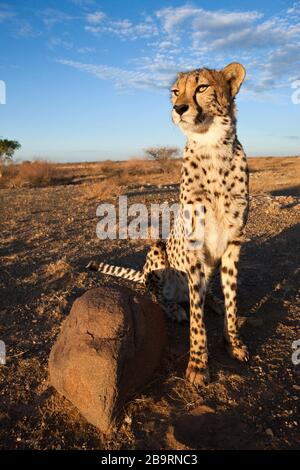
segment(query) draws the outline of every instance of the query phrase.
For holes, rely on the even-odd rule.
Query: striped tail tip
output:
[[[89,269],[94,271],[98,271],[100,265],[101,264],[95,261],[91,260],[86,266],[86,269]]]

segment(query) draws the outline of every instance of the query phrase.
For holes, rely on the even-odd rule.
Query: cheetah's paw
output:
[[[226,348],[228,352],[231,357],[238,360],[242,362],[248,362],[249,360],[249,354],[247,346],[241,341],[239,339],[237,342],[233,343],[226,343]]]
[[[195,364],[190,362],[189,363],[186,372],[186,377],[189,382],[197,388],[203,387],[207,385],[210,381],[209,369],[207,367],[205,368],[201,368]]]

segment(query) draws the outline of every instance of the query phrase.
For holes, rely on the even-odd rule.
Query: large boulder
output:
[[[166,341],[166,333],[163,315],[159,307],[146,297],[139,295],[127,288],[121,287],[100,287],[88,291],[74,302],[70,314],[64,322],[57,340],[51,351],[49,362],[50,381],[53,386],[76,406],[85,418],[103,432],[108,432],[122,406],[127,399],[149,381],[160,364],[162,354]]]

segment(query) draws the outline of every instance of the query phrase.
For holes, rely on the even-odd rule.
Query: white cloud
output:
[[[68,22],[75,19],[74,16],[68,14],[62,11],[55,9],[51,8],[47,8],[40,12],[44,23],[47,28],[50,29],[56,24],[59,23],[63,23]]]
[[[74,51],[81,55],[87,54],[89,53],[93,53],[96,51],[95,48],[91,47],[79,47],[76,45],[71,41],[64,38],[58,37],[52,37],[48,42],[48,47],[53,50],[58,49],[63,49],[71,51]]]
[[[102,28],[99,26],[92,26],[88,25],[90,26],[85,26],[85,30],[88,32],[95,34],[96,34],[102,31]]]
[[[153,89],[168,88],[170,84],[170,79],[169,74],[159,73],[149,73],[149,71],[144,71],[128,70],[117,67],[113,67],[105,65],[99,65],[84,63],[76,61],[59,59],[57,62],[74,68],[87,73],[94,75],[98,78],[111,81],[118,88],[126,89],[127,88]]]
[[[24,20],[20,20],[17,24],[16,29],[16,33],[19,37],[28,38],[32,37],[36,37],[40,35],[40,32],[34,30],[32,26],[28,21]]]
[[[300,66],[300,39],[299,10],[300,2],[296,2],[292,9],[267,19],[259,11],[241,11],[237,12],[219,10],[212,11],[186,6],[159,10],[156,15],[161,22],[165,36],[157,46],[160,50],[164,50],[166,57],[173,47],[174,43],[181,45],[185,44],[185,37],[191,38],[191,43],[185,51],[186,58],[198,60],[198,66],[211,65],[215,62],[216,66],[220,64],[225,65],[227,60],[238,60],[249,66],[249,79],[245,86],[257,92],[266,92],[275,87],[284,87],[288,85],[288,77],[295,76]],[[172,43],[168,46],[168,41]]]
[[[247,25],[252,24],[253,22],[262,18],[262,13],[255,11],[236,12],[216,11],[206,11],[201,9],[196,17],[193,22],[193,26],[194,30],[198,29],[202,29],[207,31],[224,32],[228,30],[232,32],[232,29],[241,29]]]
[[[92,47],[81,47],[77,49],[77,51],[79,54],[83,54],[92,53],[96,52],[96,49]]]
[[[273,83],[279,85],[281,80],[283,80],[283,84],[289,86],[289,82],[294,80],[298,77],[299,73],[300,65],[300,49],[299,44],[290,44],[279,48],[270,54],[266,63],[263,67],[263,83],[269,84]]]
[[[96,11],[86,15],[86,21],[85,30],[95,35],[108,34],[118,37],[122,40],[133,40],[145,38],[150,38],[158,34],[158,28],[154,23],[152,18],[148,16],[142,22],[134,23],[130,20],[126,18],[114,19],[110,18],[101,11]]]
[[[182,32],[183,22],[192,32],[205,35],[212,31],[215,34],[224,34],[226,31],[239,30],[247,25],[260,18],[261,18],[262,14],[256,11],[235,12],[217,11],[211,11],[200,8],[196,8],[189,6],[181,6],[183,7],[172,8],[174,7],[165,8],[156,12],[157,17],[161,22],[164,31],[171,35]]]
[[[156,12],[157,18],[161,20],[163,29],[169,34],[173,34],[176,30],[183,22],[189,18],[195,17],[199,13],[200,9],[187,6],[175,8],[171,7],[162,9]]]
[[[299,0],[295,2],[294,2],[293,6],[288,9],[287,12],[291,17],[295,18],[299,18],[300,14],[300,2]]]
[[[15,12],[11,9],[9,5],[0,3],[0,23],[8,21],[11,33],[14,37],[24,37],[22,38],[31,37],[35,37],[40,35],[40,33],[33,30],[32,26],[28,20],[22,18]]]
[[[141,43],[140,53],[134,50],[135,56],[128,59],[128,69],[122,69],[96,64],[86,64],[67,60],[60,62],[73,67],[93,74],[99,78],[110,80],[118,87],[125,86],[159,88],[168,86],[177,71],[208,66],[220,68],[230,61],[241,61],[248,70],[245,87],[252,92],[265,92],[288,85],[290,78],[296,76],[300,66],[300,15],[299,10],[300,2],[297,2],[288,10],[267,18],[257,10],[248,11],[210,10],[189,5],[161,9],[136,22],[126,18],[113,19],[96,10],[85,17],[85,30],[97,36],[110,34],[123,41],[149,39],[146,43]]]
[[[173,46],[173,42],[168,40],[164,40],[158,43],[158,48],[161,49],[169,49]]]
[[[222,50],[223,52],[237,49],[243,52],[245,50],[249,51],[254,49],[259,50],[273,49],[292,40],[293,38],[296,39],[300,32],[300,28],[296,28],[288,25],[283,21],[273,19],[275,20],[269,20],[256,25],[252,25],[241,30],[231,31],[226,35],[219,37],[216,35],[209,34],[210,42],[207,46],[207,50],[213,51]],[[198,40],[194,45],[199,44],[199,36],[195,32],[193,41]]]
[[[95,5],[95,0],[68,0],[72,3],[76,5],[82,6],[83,7],[87,7]]]
[[[49,40],[48,44],[50,48],[51,49],[58,48],[62,49],[63,48],[67,50],[69,50],[73,49],[74,45],[71,41],[68,41],[64,39],[57,37],[53,37]]]
[[[106,15],[103,12],[99,11],[95,11],[97,12],[87,14],[86,17],[87,22],[93,25],[96,25],[102,22]]]
[[[15,12],[13,12],[7,4],[0,4],[0,23],[9,20],[13,19],[16,15]]]
[[[125,19],[123,20],[115,21],[110,24],[108,28],[108,31],[123,38],[135,39],[144,38],[149,38],[156,35],[158,32],[156,26],[149,22],[144,22],[132,24],[129,20]]]

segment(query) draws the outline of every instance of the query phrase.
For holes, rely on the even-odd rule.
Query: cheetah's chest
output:
[[[238,236],[243,225],[244,213],[246,206],[245,196],[246,190],[246,180],[240,178],[236,170],[236,165],[231,165],[228,158],[223,158],[215,159],[207,157],[200,159],[196,157],[187,159],[183,171],[183,176],[180,199],[182,204],[199,203],[205,207],[204,224],[204,241],[205,249],[211,254],[214,259],[219,259],[223,254],[227,247],[229,242]]]

